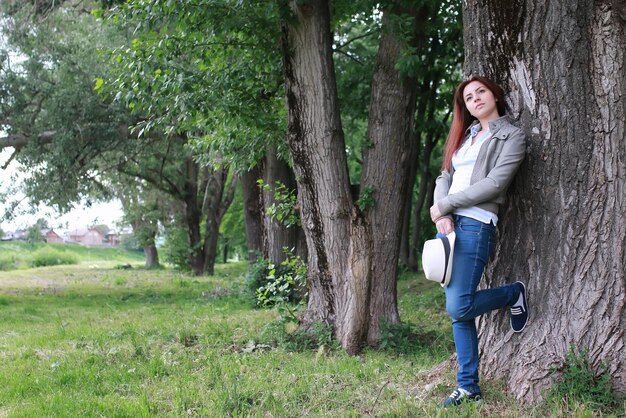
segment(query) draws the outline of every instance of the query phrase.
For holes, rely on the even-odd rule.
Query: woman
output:
[[[437,178],[434,194],[434,205],[430,208],[431,218],[435,222],[438,234],[456,233],[452,275],[449,285],[445,289],[447,310],[452,319],[452,326],[458,361],[457,388],[444,402],[445,407],[457,405],[465,401],[479,401],[481,397],[478,373],[478,343],[475,318],[489,311],[509,306],[513,331],[522,332],[528,320],[528,311],[525,287],[521,282],[481,291],[476,290],[494,246],[499,206],[504,202],[506,191],[525,155],[526,147],[525,137],[522,131],[511,124],[505,113],[504,93],[500,87],[487,78],[475,76],[457,86],[454,98],[453,121],[444,151],[442,174]]]

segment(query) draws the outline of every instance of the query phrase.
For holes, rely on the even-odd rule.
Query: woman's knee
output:
[[[472,319],[472,304],[470,301],[452,300],[447,300],[446,304],[446,308],[449,316],[454,320],[461,321]]]

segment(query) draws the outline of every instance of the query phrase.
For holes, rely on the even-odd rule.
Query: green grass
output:
[[[398,351],[366,350],[358,356],[350,356],[334,347],[291,352],[263,342],[264,329],[279,317],[275,310],[256,310],[244,289],[245,264],[216,265],[216,276],[195,278],[171,270],[117,270],[111,262],[108,268],[85,264],[0,272],[0,417],[151,417],[156,416],[191,417],[295,417],[498,416],[543,416],[573,410],[568,406],[527,409],[505,394],[496,382],[484,382],[484,392],[489,401],[478,407],[468,406],[456,411],[441,411],[436,405],[455,385],[451,367],[431,376],[432,368],[449,358],[453,350],[449,320],[445,314],[442,289],[415,275],[406,275],[399,282],[399,310],[410,329],[403,329],[407,337],[398,339]],[[577,406],[580,416],[591,416],[584,407]]]
[[[0,271],[8,271],[12,270],[63,264],[75,264],[80,263],[84,264],[110,262],[128,262],[139,263],[143,262],[143,254],[139,252],[130,252],[121,248],[99,247],[87,247],[76,244],[56,244],[36,243],[32,244],[20,241],[11,241],[7,242],[0,242]]]

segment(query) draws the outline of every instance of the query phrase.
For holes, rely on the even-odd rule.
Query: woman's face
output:
[[[493,94],[484,84],[479,81],[473,81],[466,85],[463,91],[463,99],[467,109],[471,115],[481,121],[485,120],[489,121],[499,117],[495,98]]]

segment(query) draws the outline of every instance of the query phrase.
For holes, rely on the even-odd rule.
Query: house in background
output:
[[[46,243],[62,243],[64,242],[63,238],[56,233],[53,229],[43,229],[40,231],[43,238]]]
[[[77,243],[82,245],[93,246],[98,246],[107,245],[104,241],[104,236],[98,229],[92,228],[81,228],[70,231],[65,234],[65,243]]]
[[[112,232],[106,234],[104,239],[105,245],[113,246],[117,246],[121,244],[121,238],[120,234]]]
[[[3,241],[21,240],[25,240],[27,236],[28,232],[29,231],[23,230],[15,230],[17,231],[9,232],[5,233],[5,234],[2,238]]]

